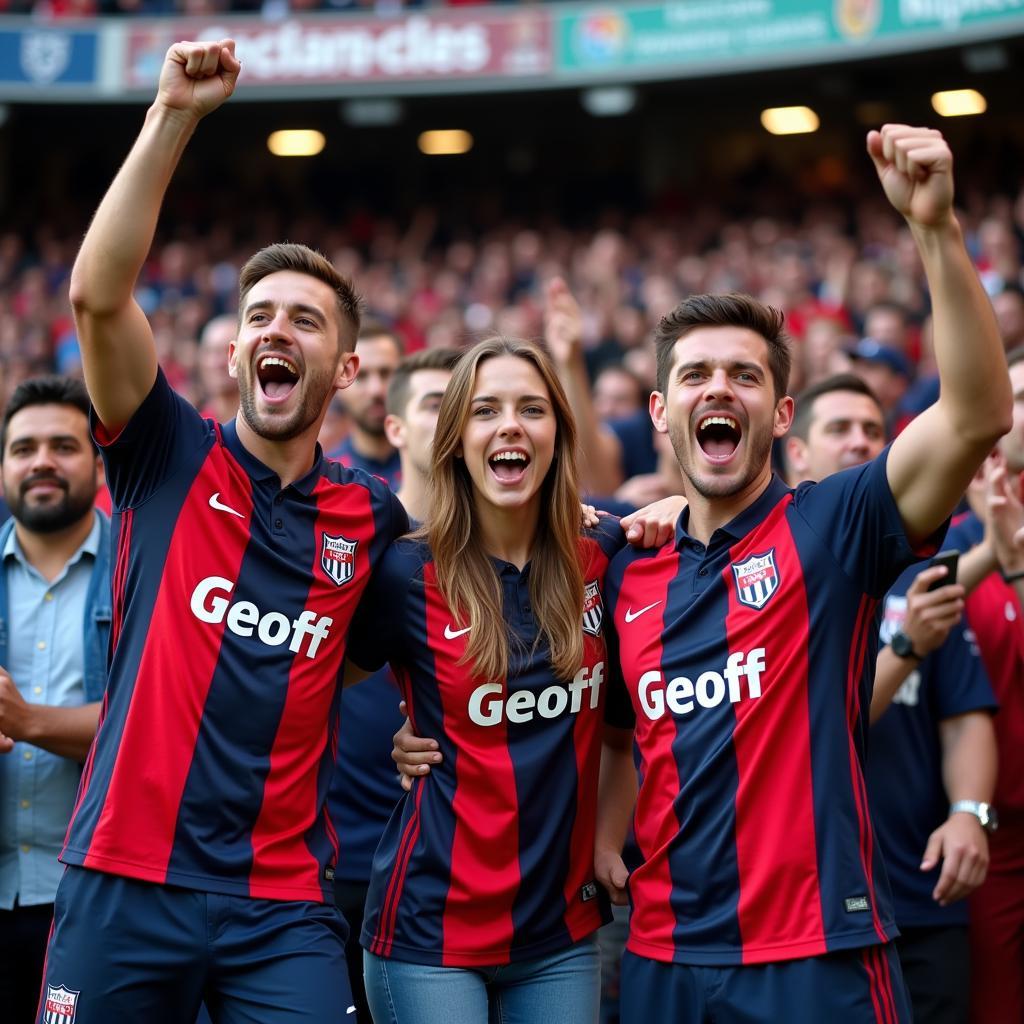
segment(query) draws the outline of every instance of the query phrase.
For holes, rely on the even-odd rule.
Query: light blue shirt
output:
[[[98,514],[90,533],[55,580],[47,581],[27,562],[13,530],[0,556],[7,586],[10,629],[7,672],[27,702],[63,707],[85,705],[83,625],[88,591],[99,544],[101,524]],[[52,903],[64,868],[57,860],[75,802],[81,771],[79,763],[19,741],[10,753],[0,756],[0,909],[12,909],[16,898],[20,906]]]

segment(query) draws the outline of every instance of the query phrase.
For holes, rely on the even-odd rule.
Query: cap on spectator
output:
[[[884,345],[875,339],[867,337],[862,339],[853,346],[847,349],[847,353],[852,359],[883,364],[894,372],[903,376],[909,380],[913,377],[911,366],[906,356],[896,348]]]

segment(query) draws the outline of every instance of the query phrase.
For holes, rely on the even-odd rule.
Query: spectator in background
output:
[[[635,416],[639,412],[646,413],[648,391],[636,374],[620,364],[610,364],[600,371],[593,385],[593,395],[594,411],[598,418],[603,422]]]
[[[1007,284],[993,298],[993,305],[1005,346],[1009,352],[1024,344],[1024,289],[1015,284]]]
[[[808,322],[800,354],[803,364],[803,373],[805,386],[810,386],[825,378],[849,369],[850,361],[846,348],[853,340],[843,322],[833,317],[815,317]]]
[[[99,460],[89,432],[89,400],[79,380],[49,377],[25,381],[15,390],[5,411],[0,446],[3,486],[13,516],[0,530],[0,833],[0,1001],[5,1022],[30,1024],[36,1011],[56,889],[64,869],[57,859],[74,805],[82,764],[94,735],[106,678],[106,659],[111,620],[109,519],[92,508],[100,476]]]
[[[873,338],[865,337],[849,350],[852,371],[863,379],[877,400],[883,411],[888,431],[891,435],[899,412],[900,403],[908,389],[913,375],[911,363],[905,354],[897,349],[886,345]]]
[[[916,354],[913,350],[916,346],[907,312],[899,303],[892,301],[882,301],[871,306],[865,314],[863,334],[867,337],[873,339],[883,346],[900,352],[909,360],[913,360]]]
[[[219,423],[229,422],[237,414],[239,403],[238,382],[228,373],[228,356],[230,343],[235,340],[238,324],[236,315],[222,314],[209,321],[204,327],[200,336],[197,366],[201,391],[199,406],[203,416],[215,419]]]
[[[361,329],[355,351],[359,358],[359,369],[355,379],[343,398],[351,419],[351,429],[347,438],[335,448],[326,452],[328,457],[339,460],[343,465],[364,470],[385,480],[395,490],[400,479],[400,456],[388,440],[384,425],[387,413],[386,400],[388,385],[402,357],[403,347],[398,335],[378,323],[367,323]]]

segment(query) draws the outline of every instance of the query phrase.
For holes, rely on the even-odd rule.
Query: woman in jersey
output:
[[[429,778],[417,781],[392,818],[375,858],[362,935],[367,994],[376,1024],[487,1024],[558,1020],[560,1024],[594,1024],[599,1010],[599,960],[593,933],[608,917],[604,894],[594,882],[592,851],[607,665],[599,587],[609,558],[623,542],[615,519],[581,533],[575,461],[576,431],[564,392],[547,355],[533,343],[492,338],[467,352],[456,368],[440,410],[433,450],[433,503],[427,526],[393,545],[371,582],[350,641],[349,660],[366,671],[390,659],[418,735],[435,737],[445,758]]]

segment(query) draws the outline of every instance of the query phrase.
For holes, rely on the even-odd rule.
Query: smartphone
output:
[[[929,567],[944,565],[948,570],[947,575],[929,585],[928,590],[932,591],[944,586],[956,583],[958,561],[960,552],[954,548],[940,552],[930,560]]]

